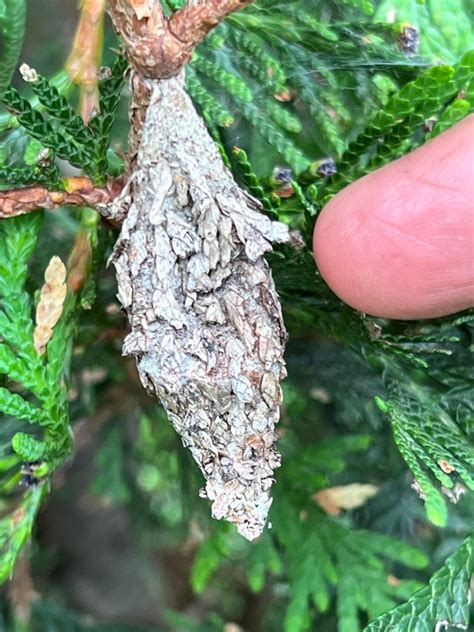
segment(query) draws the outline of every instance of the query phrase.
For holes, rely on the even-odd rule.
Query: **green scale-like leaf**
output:
[[[470,584],[474,568],[473,545],[473,536],[469,536],[461,547],[450,556],[442,567],[433,575],[428,586],[417,591],[406,603],[379,617],[367,626],[364,632],[397,632],[401,631],[424,632],[440,629],[462,629],[467,630],[470,622]]]
[[[26,289],[29,260],[36,246],[38,233],[42,222],[42,213],[38,213],[0,221],[0,360],[0,373],[8,380],[7,387],[0,387],[0,413],[36,427],[39,438],[21,431],[12,436],[12,450],[27,462],[46,461],[42,466],[43,475],[57,467],[70,452],[71,447],[66,388],[62,381],[67,347],[70,338],[68,313],[72,305],[66,301],[62,317],[57,324],[44,356],[38,355],[33,342],[34,327],[32,298]],[[10,574],[18,552],[29,536],[38,506],[48,487],[47,480],[39,483],[40,489],[28,492],[19,510],[26,513],[24,519],[17,520],[14,514],[3,519],[7,545],[0,555],[0,578],[4,578]],[[4,484],[6,490],[19,481],[19,472],[10,476]],[[10,390],[14,384],[17,392]]]
[[[48,120],[37,110],[32,107],[29,101],[25,98],[14,88],[10,87],[3,96],[4,101],[11,113],[15,114],[19,123],[26,129],[31,136],[39,141],[46,147],[50,148],[59,157],[70,162],[73,165],[80,168],[88,166],[88,157],[85,149]]]
[[[45,483],[29,491],[25,495],[23,501],[20,506],[15,512],[0,519],[0,584],[11,578],[17,559],[23,548],[27,543],[31,536],[37,514],[47,491],[47,484]]]

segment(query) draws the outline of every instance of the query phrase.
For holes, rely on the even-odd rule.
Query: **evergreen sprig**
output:
[[[474,570],[473,537],[471,534],[460,547],[448,558],[444,564],[432,577],[428,585],[418,591],[405,603],[387,613],[381,615],[367,626],[364,632],[394,632],[400,630],[417,630],[456,629],[467,630],[470,622],[470,604],[471,600],[470,587]]]
[[[469,438],[451,415],[438,404],[436,393],[426,385],[403,381],[399,378],[395,380],[387,378],[388,400],[377,399],[378,406],[387,417],[391,425],[395,441],[402,456],[414,475],[418,492],[425,501],[427,516],[437,526],[446,526],[448,515],[445,498],[449,498],[453,502],[457,502],[467,489],[474,490],[474,480],[472,474],[474,470],[474,457]],[[428,473],[438,481],[436,486]],[[444,496],[439,490],[440,486]]]
[[[451,3],[463,23],[452,51],[448,51],[449,24],[430,31],[425,24],[439,22],[439,2],[429,0],[423,5],[401,0],[398,19],[422,26],[421,47],[431,53],[431,60],[401,46],[402,24],[383,24],[373,20],[374,5],[367,0],[277,3],[264,0],[230,17],[203,42],[187,70],[186,84],[226,162],[271,216],[301,230],[309,244],[316,215],[327,200],[348,183],[402,155],[452,125],[473,109],[474,54],[465,54],[468,30],[462,0]],[[362,619],[374,619],[368,631],[467,623],[467,580],[472,564],[472,545],[468,540],[433,577],[430,586],[410,595],[420,584],[391,575],[400,564],[418,571],[428,563],[418,548],[369,528],[359,528],[353,514],[330,518],[316,504],[314,495],[343,473],[354,452],[369,458],[369,439],[365,436],[337,436],[335,440],[301,436],[293,428],[302,426],[298,408],[282,431],[283,468],[278,472],[272,516],[273,529],[246,549],[228,526],[218,526],[199,548],[193,568],[193,585],[199,593],[228,562],[244,560],[249,587],[257,593],[274,576],[286,587],[289,604],[284,625],[288,632],[308,629],[315,613],[324,613],[335,604],[340,632],[359,631]],[[369,418],[375,434],[391,430],[400,453],[415,478],[415,488],[425,501],[427,516],[434,525],[446,526],[448,514],[445,498],[455,501],[473,485],[470,440],[472,429],[472,316],[435,321],[425,326],[380,321],[357,314],[333,295],[316,272],[309,249],[280,248],[270,257],[290,328],[313,327],[351,348],[377,380],[377,388],[345,416]],[[26,272],[41,220],[39,214],[0,222],[0,410],[16,424],[0,463],[8,511],[0,521],[0,581],[10,575],[19,552],[29,537],[52,471],[59,466],[72,448],[63,375],[72,335],[72,300],[68,302],[44,356],[39,356],[33,345],[33,301]],[[126,60],[118,55],[99,83],[100,111],[85,126],[65,96],[71,87],[63,73],[50,81],[40,76],[31,84],[36,97],[30,100],[10,87],[4,100],[34,142],[12,133],[1,148],[1,187],[43,183],[60,187],[60,176],[53,159],[59,157],[82,169],[100,185],[117,168],[109,145],[122,91]],[[128,481],[121,433],[115,428],[104,441],[96,466],[103,472],[92,489],[119,504],[136,507],[140,494],[163,498],[148,505],[143,513],[149,518],[158,504],[168,525],[185,524],[190,512],[189,491],[178,489],[178,473],[188,476],[178,454],[153,440],[151,424],[140,423],[138,483]],[[5,35],[8,6],[18,9],[5,71],[10,73],[21,30],[21,1],[0,0],[0,22]],[[93,259],[80,300],[88,308],[95,296],[97,271],[104,256],[92,239]],[[14,511],[9,500],[22,476],[28,488]],[[287,387],[284,414],[304,396],[292,398]],[[182,0],[166,0],[169,13],[182,6]],[[196,629],[193,623],[175,616],[182,628]],[[71,616],[71,629],[82,630],[82,622]],[[51,150],[46,161],[38,159],[45,146]],[[379,2],[376,16],[386,9],[387,2]],[[407,597],[407,603],[379,616]],[[12,119],[3,117],[0,126],[13,125]],[[178,491],[183,495],[182,505],[176,509]],[[409,8],[418,21],[405,18]],[[444,64],[432,64],[435,53]],[[377,416],[373,394],[382,414]]]
[[[472,4],[465,0],[451,0],[447,3],[436,0],[425,0],[421,2],[413,2],[409,0],[397,0],[397,19],[402,23],[409,24],[417,28],[422,35],[420,39],[420,52],[423,56],[431,61],[452,64],[468,49],[472,47],[473,37]],[[383,0],[378,4],[375,16],[375,20],[384,22],[393,7],[393,0]]]
[[[364,27],[350,28],[337,12],[330,27],[319,5],[310,7],[303,0],[283,9],[280,5],[267,6],[266,1],[250,7],[244,12],[233,15],[204,41],[193,58],[188,76],[188,86],[203,112],[217,124],[227,127],[231,121],[228,116],[216,117],[216,102],[232,115],[237,109],[241,119],[235,117],[234,125],[246,123],[255,129],[297,175],[306,170],[312,161],[323,157],[328,153],[339,156],[345,149],[343,138],[354,123],[353,109],[357,102],[352,95],[359,91],[357,109],[370,112],[375,101],[383,97],[377,85],[382,83],[377,70],[385,57],[393,75],[397,68],[407,68],[407,59],[398,48],[395,29],[369,23]],[[302,148],[306,143],[302,140],[305,133],[311,136],[319,147],[320,155],[306,156]],[[371,68],[366,60],[377,51],[378,67]],[[371,3],[353,3],[354,11],[364,5],[366,11]],[[281,37],[281,28],[285,29],[285,38]],[[288,133],[299,138],[288,137]]]
[[[46,147],[52,150],[53,155],[68,161],[74,166],[89,172],[91,167],[87,150],[80,142],[76,142],[66,131],[60,127],[63,114],[59,114],[57,118],[58,125],[54,125],[52,121],[44,117],[42,113],[32,107],[29,101],[18,92],[14,87],[10,86],[3,95],[3,100],[9,111],[16,116],[17,120],[27,131],[31,137],[39,141]],[[58,183],[52,183],[53,186]]]
[[[37,515],[48,489],[48,483],[45,482],[40,486],[31,489],[26,492],[19,506],[10,514],[8,514],[0,519],[0,584],[11,578],[17,559],[23,548],[28,542],[34,528]]]
[[[277,208],[280,202],[280,198],[276,195],[265,189],[252,168],[246,152],[242,149],[238,147],[234,147],[232,153],[236,163],[239,174],[244,184],[250,193],[256,197],[262,204],[265,209],[271,214],[274,219],[278,219],[278,213]]]
[[[391,581],[387,560],[393,560],[415,569],[424,568],[428,561],[418,550],[388,536],[366,531],[349,530],[333,521],[324,518],[315,508],[304,513],[304,525],[288,526],[290,519],[294,524],[299,518],[295,507],[286,506],[283,500],[279,505],[276,519],[282,526],[275,537],[284,546],[290,586],[290,599],[285,620],[284,632],[299,632],[307,629],[312,607],[323,613],[329,609],[333,590],[337,590],[336,607],[338,614],[338,632],[355,632],[361,629],[360,613],[365,613],[370,619],[393,607],[396,602],[407,598],[421,584],[411,580]]]
[[[105,75],[99,83],[99,112],[89,121],[88,130],[94,139],[95,145],[95,149],[92,153],[92,158],[99,181],[110,169],[108,158],[108,153],[111,140],[111,133],[112,127],[117,115],[125,79],[124,76],[127,66],[127,62],[124,56],[118,55],[115,59],[112,67],[105,70]]]
[[[46,356],[41,356],[35,348],[34,339],[33,300],[26,288],[28,277],[28,262],[35,249],[42,218],[39,213],[1,221],[0,229],[0,375],[5,386],[0,387],[0,412],[23,422],[20,427],[32,426],[32,433],[19,430],[11,437],[11,451],[0,459],[7,466],[0,468],[6,477],[2,485],[3,491],[8,493],[21,481],[28,489],[17,511],[2,518],[3,539],[0,555],[0,581],[10,576],[17,555],[31,533],[37,511],[47,489],[49,476],[64,460],[72,449],[72,445],[68,414],[67,391],[62,377],[71,336],[70,327],[71,300],[66,300],[62,317],[55,326],[53,335],[47,346]],[[17,459],[12,459],[12,454],[17,455]],[[18,465],[24,463],[20,471]]]
[[[367,173],[399,157],[422,142],[424,137],[430,129],[428,123],[431,117],[436,116],[448,108],[459,93],[465,90],[470,94],[472,79],[474,72],[474,51],[468,53],[454,66],[436,66],[423,73],[413,81],[408,83],[395,93],[373,117],[364,131],[350,144],[337,163],[337,174],[322,189],[323,202],[349,183]],[[470,106],[463,106],[463,110],[467,112]],[[434,124],[436,130],[436,118]]]
[[[40,213],[7,220],[0,222],[0,317],[2,341],[0,345],[0,372],[34,396],[34,401],[28,402],[23,396],[2,387],[0,398],[0,407],[6,414],[26,418],[30,416],[31,423],[37,423],[42,426],[46,438],[60,441],[62,452],[51,455],[54,462],[70,450],[70,444],[66,389],[61,379],[68,345],[69,317],[71,306],[66,303],[62,317],[55,327],[53,336],[48,345],[46,359],[36,351],[33,338],[35,324],[32,315],[32,299],[25,287],[28,274],[28,261],[36,245],[36,240],[42,218]],[[20,454],[25,459],[28,454]]]
[[[62,188],[60,173],[56,165],[42,167],[38,166],[34,167],[13,168],[11,167],[0,167],[0,188],[16,188],[33,184],[44,184]]]
[[[60,172],[53,162],[56,156],[81,169],[99,185],[104,185],[108,175],[116,175],[117,158],[113,152],[109,161],[111,129],[116,117],[122,90],[126,65],[125,58],[119,55],[115,60],[113,67],[106,72],[104,77],[99,83],[99,100],[100,110],[86,126],[75,112],[64,94],[64,86],[58,87],[55,83],[29,69],[30,76],[26,78],[33,89],[37,102],[31,101],[10,85],[1,97],[9,111],[32,138],[49,150],[48,163],[50,167],[41,169],[37,168],[34,172],[38,174],[37,182],[41,182],[53,188],[61,188]],[[33,171],[20,167],[6,177],[4,182],[9,185],[28,185],[33,181]]]
[[[74,110],[67,99],[55,85],[39,74],[35,71],[35,77],[29,83],[38,99],[44,110],[49,116],[53,117],[68,135],[75,139],[77,143],[84,146],[89,152],[94,141],[92,135],[87,129],[80,116]]]

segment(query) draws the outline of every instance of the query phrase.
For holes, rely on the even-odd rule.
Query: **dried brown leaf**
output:
[[[64,264],[59,257],[54,256],[50,261],[45,272],[45,283],[41,289],[40,298],[36,312],[36,326],[34,332],[34,344],[36,351],[40,354],[44,353],[47,345],[52,336],[54,327],[61,316],[67,291],[66,280],[66,269]]]
[[[379,490],[377,486],[370,484],[353,483],[343,486],[337,486],[324,489],[315,494],[314,498],[326,513],[337,516],[344,510],[354,509],[363,505],[371,498],[377,494]]]

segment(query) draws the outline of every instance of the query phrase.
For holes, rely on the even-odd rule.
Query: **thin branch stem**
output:
[[[209,31],[216,26],[229,14],[250,4],[254,0],[195,0],[176,12],[168,20],[164,14],[159,0],[109,0],[109,9],[115,28],[125,43],[128,57],[133,67],[145,78],[166,79],[176,75],[190,59],[195,48],[204,38]]]
[[[51,209],[63,206],[88,206],[95,209],[99,205],[108,204],[116,197],[122,188],[122,184],[117,180],[110,180],[105,188],[97,188],[92,181],[85,177],[71,177],[64,179],[64,190],[58,191],[52,191],[41,185],[34,185],[17,189],[0,191],[0,219],[12,217],[28,213],[40,209]]]
[[[253,0],[205,0],[204,2],[190,3],[172,15],[169,20],[169,29],[177,39],[194,47],[203,40],[209,31],[220,23],[226,16],[251,4]]]

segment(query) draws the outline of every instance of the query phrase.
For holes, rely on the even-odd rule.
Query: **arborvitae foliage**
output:
[[[0,463],[3,479],[2,489],[5,496],[5,506],[9,512],[1,519],[2,549],[0,576],[4,581],[11,575],[17,556],[30,535],[38,509],[48,487],[50,475],[71,451],[72,439],[68,416],[67,391],[62,378],[71,342],[71,311],[73,303],[70,297],[57,306],[61,315],[48,342],[46,351],[40,355],[37,343],[38,322],[33,319],[33,298],[26,288],[29,259],[36,246],[37,234],[42,221],[41,213],[37,214],[0,223],[0,324],[2,340],[0,344],[0,369],[4,385],[0,387],[0,410],[7,418],[12,417],[18,420],[18,430],[11,438],[11,450],[3,448]],[[27,488],[18,507],[11,495],[19,483]],[[27,424],[34,426],[34,434],[27,430]]]
[[[361,176],[397,158],[454,124],[473,109],[474,52],[468,52],[471,28],[468,2],[437,2],[347,0],[330,2],[303,0],[281,4],[263,0],[232,16],[213,31],[198,49],[186,71],[186,84],[225,160],[240,183],[262,202],[265,212],[301,232],[306,246],[299,250],[281,246],[270,257],[291,338],[280,447],[283,456],[271,514],[272,528],[253,545],[245,544],[228,525],[213,524],[193,499],[200,480],[159,411],[147,404],[132,435],[124,419],[104,430],[93,492],[128,510],[143,542],[159,532],[164,547],[190,542],[195,554],[191,576],[193,590],[201,593],[217,576],[213,609],[223,609],[197,624],[180,613],[167,613],[170,628],[184,630],[221,630],[235,604],[226,593],[245,583],[253,593],[271,594],[273,606],[263,616],[260,629],[307,630],[419,630],[468,625],[472,544],[467,535],[474,482],[472,444],[473,316],[468,313],[424,322],[391,322],[358,314],[335,297],[316,273],[308,245],[317,213],[335,193]],[[126,383],[112,332],[122,324],[105,310],[111,294],[104,268],[110,249],[110,228],[97,231],[97,217],[87,209],[77,222],[77,212],[62,211],[47,219],[48,232],[41,231],[41,213],[0,221],[0,409],[2,413],[0,464],[3,516],[0,521],[0,579],[7,579],[23,546],[30,538],[38,510],[51,485],[52,475],[72,452],[67,399],[70,392],[73,422],[99,409],[102,385],[77,377],[85,370],[105,371],[105,383]],[[124,59],[119,53],[99,81],[100,111],[85,125],[75,110],[72,84],[62,70],[50,80],[36,72],[27,76],[29,88],[8,85],[18,61],[24,26],[24,1],[0,0],[1,50],[0,90],[6,110],[1,116],[0,189],[39,184],[60,192],[66,185],[63,170],[76,166],[100,186],[124,170],[116,144],[118,110],[125,108]],[[42,353],[35,343],[44,272],[54,254],[66,259],[64,240],[86,234],[91,254],[79,293],[70,285]],[[318,501],[320,491],[363,481],[376,484],[380,494],[361,509],[331,512]],[[97,630],[63,610],[39,601],[30,630]],[[447,527],[445,561],[430,567],[427,555],[444,541],[439,527]],[[298,348],[298,336],[319,337],[309,350]],[[176,10],[183,3],[167,1],[167,11]],[[69,279],[74,268],[72,255],[68,263]]]
[[[472,543],[472,536],[469,536],[464,543],[431,578],[429,585],[418,591],[404,604],[374,620],[367,628],[367,632],[384,631],[391,628],[407,630],[414,625],[422,629],[422,625],[427,629],[435,627],[440,622],[446,625],[461,628],[468,625],[470,618],[469,613],[470,601],[465,589],[466,583],[471,580],[474,568]]]
[[[50,177],[37,177],[36,181],[42,182],[53,188],[61,188],[59,170],[50,167],[55,158],[60,158],[81,169],[98,184],[103,184],[107,176],[114,174],[114,168],[108,164],[107,155],[110,142],[110,134],[120,100],[126,63],[123,57],[117,57],[109,75],[100,82],[100,104],[102,108],[86,126],[73,109],[66,98],[54,84],[35,72],[29,82],[37,98],[40,107],[35,107],[14,88],[10,86],[3,95],[3,100],[9,112],[15,115],[17,121],[28,133],[30,137],[38,142],[36,148],[44,163],[44,149],[48,148],[47,157],[47,169]],[[21,181],[15,174],[15,183],[9,176],[9,171],[6,167],[2,176],[2,186],[18,185]],[[23,184],[35,181],[35,166],[31,175],[25,173]]]

